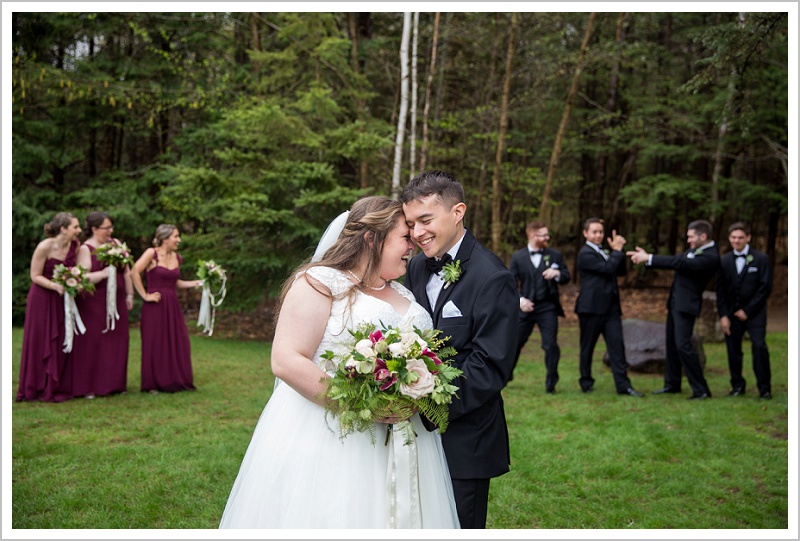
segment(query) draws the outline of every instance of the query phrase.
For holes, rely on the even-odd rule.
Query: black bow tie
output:
[[[745,258],[746,256],[746,254],[742,253],[744,254],[734,254],[735,256],[735,258]]]
[[[426,265],[429,271],[433,274],[440,272],[444,266],[452,260],[451,256],[447,253],[438,261],[432,257],[425,260]]]
[[[535,255],[537,254],[542,255],[544,254],[544,250],[542,249],[540,250],[531,250],[530,253],[531,255]]]

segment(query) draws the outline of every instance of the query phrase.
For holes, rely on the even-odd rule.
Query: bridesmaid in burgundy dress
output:
[[[81,228],[78,219],[69,213],[60,212],[43,228],[47,238],[39,243],[35,250],[31,261],[30,274],[32,281],[27,300],[17,401],[37,401],[60,402],[73,398],[72,387],[71,353],[64,353],[65,326],[63,286],[51,280],[55,266],[59,264],[75,266]]]
[[[114,228],[112,219],[105,212],[90,212],[85,221],[85,231],[91,235],[80,247],[78,253],[78,264],[90,270],[89,280],[97,286],[93,295],[80,295],[76,300],[79,312],[86,327],[86,334],[75,336],[73,348],[73,395],[92,398],[126,391],[129,343],[128,311],[133,307],[133,287],[130,275],[130,267],[118,268],[114,285],[108,283],[108,264],[97,260],[95,250],[111,240]],[[115,321],[114,329],[107,327],[106,300],[108,284],[116,291],[116,308],[120,318]]]
[[[160,391],[173,392],[184,390],[194,390],[189,337],[176,290],[197,287],[202,284],[201,280],[185,281],[180,279],[180,266],[182,259],[177,250],[181,240],[179,231],[175,225],[163,224],[157,228],[153,242],[155,248],[148,248],[134,265],[131,275],[135,289],[145,301],[142,308],[140,324],[142,347],[141,390],[156,393]],[[148,288],[143,287],[141,272],[146,272]]]

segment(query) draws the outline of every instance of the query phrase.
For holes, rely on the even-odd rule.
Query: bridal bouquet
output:
[[[321,356],[337,367],[334,375],[326,380],[329,404],[326,408],[326,417],[332,413],[337,417],[342,438],[354,432],[368,432],[374,444],[374,421],[390,417],[408,418],[417,410],[437,426],[440,432],[445,432],[448,422],[448,407],[459,388],[451,382],[464,373],[446,360],[457,353],[452,347],[442,347],[447,338],[439,338],[440,330],[400,329],[391,327],[379,328],[375,324],[366,323],[349,332],[353,338],[350,349],[341,357],[328,350]],[[414,437],[413,427],[408,421],[398,424],[402,427],[407,443]]]
[[[117,273],[118,267],[123,268],[128,265],[132,266],[134,263],[134,258],[127,244],[116,238],[112,238],[106,243],[98,247],[95,252],[98,261],[106,263],[108,267],[106,294],[106,328],[103,333],[115,330],[115,323],[120,317],[118,312],[116,303],[117,297]]]
[[[197,325],[205,327],[202,332],[212,336],[215,317],[215,309],[221,305],[226,295],[227,273],[225,269],[212,260],[207,261],[199,260],[198,265],[197,277],[202,281],[203,288]]]
[[[62,285],[64,289],[65,332],[64,347],[63,351],[68,354],[72,349],[74,334],[84,334],[86,330],[75,303],[75,295],[84,292],[94,292],[95,287],[88,278],[88,271],[80,265],[70,267],[60,264],[55,266],[53,274],[52,281]]]

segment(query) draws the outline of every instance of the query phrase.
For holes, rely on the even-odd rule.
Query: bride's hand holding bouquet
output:
[[[436,425],[441,433],[446,430],[448,422],[448,407],[459,388],[451,382],[463,373],[446,359],[456,354],[454,348],[444,346],[445,339],[439,338],[440,330],[401,329],[390,327],[380,329],[374,324],[366,323],[349,332],[353,338],[351,347],[346,354],[338,356],[329,350],[322,357],[336,367],[334,374],[326,379],[328,404],[326,408],[326,417],[332,413],[338,420],[341,439],[354,432],[367,432],[375,442],[374,422],[400,425],[407,442],[413,438],[413,428],[408,420],[413,414],[419,412]]]

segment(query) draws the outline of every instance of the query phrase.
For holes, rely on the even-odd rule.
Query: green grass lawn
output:
[[[788,529],[788,445],[787,332],[768,335],[772,363],[774,400],[758,399],[748,351],[745,359],[748,396],[730,399],[724,344],[706,344],[706,374],[714,399],[687,402],[688,385],[684,380],[684,394],[653,396],[649,392],[662,386],[662,376],[630,374],[635,388],[649,394],[644,400],[615,394],[610,370],[602,364],[603,340],[594,356],[595,393],[582,394],[578,385],[578,328],[562,327],[558,336],[562,351],[558,395],[545,395],[542,353],[536,331],[523,352],[514,380],[504,393],[512,453],[512,472],[492,481],[488,522],[489,528],[600,529],[741,528]],[[191,337],[196,392],[152,395],[139,392],[140,335],[132,329],[127,394],[92,399],[77,399],[63,403],[13,403],[12,528],[72,529],[97,528],[216,528],[253,430],[274,383],[269,366],[270,344],[195,336]],[[22,329],[13,329],[13,377],[4,392],[16,395]]]

